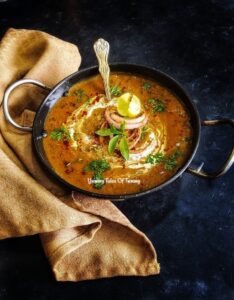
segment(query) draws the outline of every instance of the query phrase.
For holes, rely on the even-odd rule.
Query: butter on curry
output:
[[[192,131],[189,114],[180,100],[169,90],[153,80],[136,75],[124,73],[111,73],[110,82],[112,98],[110,102],[105,96],[103,84],[100,75],[84,80],[72,86],[65,96],[58,100],[48,115],[45,124],[45,129],[48,134],[44,139],[43,144],[46,155],[55,172],[67,182],[81,189],[97,193],[114,195],[129,194],[144,191],[159,185],[172,177],[185,162],[191,150]]]

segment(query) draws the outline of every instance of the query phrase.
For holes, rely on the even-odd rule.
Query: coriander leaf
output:
[[[50,137],[54,140],[60,141],[63,137],[63,131],[62,133],[61,128],[56,128],[50,133]]]
[[[81,98],[84,94],[85,94],[83,89],[78,89],[74,91],[73,94],[74,95],[75,95]]]
[[[129,150],[126,138],[124,137],[122,137],[119,144],[119,149],[121,153],[121,154],[124,158],[126,160],[130,159],[129,158]]]
[[[94,180],[93,185],[93,187],[97,189],[101,189],[105,182],[104,179],[103,175],[100,173],[95,173],[92,178],[93,182]]]
[[[108,146],[108,151],[111,155],[112,154],[116,147],[117,143],[119,139],[119,135],[114,136],[112,139],[110,139]]]
[[[171,171],[169,170],[173,170],[176,166],[177,168],[177,159],[183,154],[178,150],[177,150],[172,154],[165,160],[165,164],[164,167],[165,169]]]
[[[147,157],[145,162],[148,163],[155,164],[164,163],[164,166],[165,170],[171,171],[172,170],[176,167],[177,167],[177,159],[182,155],[181,151],[177,150],[169,156],[167,157],[163,157],[165,156],[161,153],[158,153],[154,155],[152,155],[152,154]]]
[[[61,141],[59,140],[65,139],[69,139],[71,138],[69,132],[65,126],[63,124],[60,128],[56,128],[50,133],[50,137],[54,140]]]
[[[108,160],[107,162],[104,158],[103,160],[94,160],[89,163],[85,168],[84,170],[87,171],[101,172],[101,173],[109,169],[110,169],[110,164],[109,166]]]
[[[170,171],[174,169],[177,165],[176,161],[171,159],[168,159],[165,163],[165,169]]]
[[[96,160],[92,161],[85,167],[84,171],[93,171],[94,173],[92,179],[96,181],[96,182],[93,183],[93,186],[98,189],[100,189],[104,184],[104,180],[103,175],[102,173],[111,168],[110,167],[109,162],[104,159],[102,160]]]
[[[143,89],[145,90],[149,90],[151,88],[151,84],[147,82],[146,81],[143,85]]]
[[[176,150],[170,157],[174,159],[177,159],[178,157],[182,156],[182,152],[180,150]]]
[[[77,100],[80,101],[84,99],[84,97],[88,99],[89,99],[88,95],[86,95],[85,91],[82,89],[78,89],[74,91],[73,90],[72,95],[77,96]]]
[[[158,99],[151,98],[149,99],[148,100],[148,101],[152,108],[154,113],[157,112],[161,112],[165,111],[165,104],[162,100]]]
[[[147,157],[145,162],[148,163],[154,164],[158,164],[164,161],[164,155],[162,153],[158,153],[154,155],[152,155],[152,154]]]
[[[110,92],[112,96],[120,96],[122,93],[122,91],[120,87],[116,86],[111,86],[110,88]]]
[[[71,136],[69,130],[63,125],[62,124],[61,129],[63,132],[64,138],[67,139],[71,139]]]
[[[109,136],[113,134],[110,128],[102,128],[104,129],[100,129],[95,132],[97,135],[102,136]]]

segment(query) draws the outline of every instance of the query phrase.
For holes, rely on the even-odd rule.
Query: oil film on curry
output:
[[[54,171],[63,179],[74,186],[92,192],[112,195],[138,193],[159,185],[166,181],[175,174],[187,159],[191,152],[192,130],[190,122],[190,115],[178,97],[169,90],[154,80],[138,75],[121,72],[113,72],[110,76],[111,101],[105,95],[103,83],[101,76],[97,75],[81,81],[71,87],[57,102],[53,107],[46,118],[45,129],[48,133],[47,137],[43,139],[43,144],[46,155]]]

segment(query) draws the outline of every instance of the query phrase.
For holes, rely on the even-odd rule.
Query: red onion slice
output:
[[[125,129],[129,129],[128,130],[142,127],[143,126],[147,123],[148,119],[148,118],[145,113],[139,117],[131,120],[123,118],[119,116],[117,116],[117,114],[107,108],[105,111],[105,116],[109,124],[111,124],[118,129],[120,129],[122,123],[125,122]],[[129,122],[130,121],[132,122]]]
[[[129,148],[130,150],[135,147],[138,142],[139,142],[141,135],[141,130],[142,129],[138,128],[136,129],[135,129],[133,133],[128,137],[128,142]]]
[[[145,118],[146,116],[144,112],[141,116],[140,116],[136,118],[131,119],[122,117],[117,114],[118,113],[113,112],[111,115],[112,119],[117,122],[120,123],[126,122],[124,123],[127,124],[133,124],[142,122]]]

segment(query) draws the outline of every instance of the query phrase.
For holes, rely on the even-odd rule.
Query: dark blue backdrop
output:
[[[54,279],[37,236],[0,241],[0,299],[28,299],[32,300],[63,299],[149,299],[198,300],[202,299],[223,300],[234,300],[234,194],[233,169],[226,176],[214,181],[209,181],[186,174],[162,191],[143,198],[117,204],[135,225],[149,236],[157,250],[161,269],[161,275],[144,278],[118,278],[76,283],[57,283]],[[93,43],[99,36],[107,39],[111,45],[110,62],[118,61],[145,64],[161,70],[176,78],[187,90],[196,104],[202,119],[212,119],[218,116],[233,117],[234,95],[233,89],[234,75],[233,61],[234,45],[234,2],[230,0],[217,1],[213,0],[202,1],[164,0],[125,1],[85,0],[79,1],[71,0],[49,1],[43,0],[9,0],[0,4],[0,37],[8,27],[41,29],[78,45],[83,59],[81,68],[97,64],[92,48]],[[202,129],[201,145],[193,163],[196,167],[203,161],[207,170],[213,170],[222,164],[233,143],[233,134],[230,128],[223,126]]]

